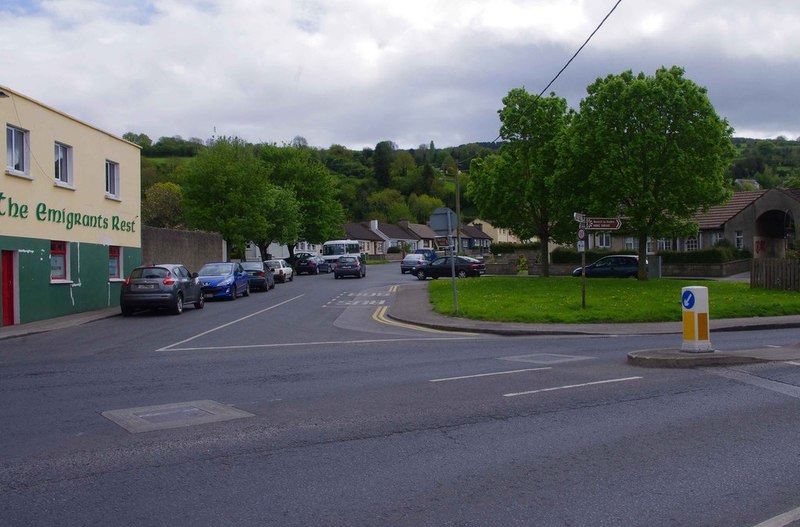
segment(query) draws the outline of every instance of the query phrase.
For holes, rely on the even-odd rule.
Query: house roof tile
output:
[[[699,213],[693,218],[699,225],[699,229],[722,229],[725,223],[762,196],[767,190],[757,190],[755,191],[749,191],[735,192],[729,201],[724,204],[712,207],[705,213]]]

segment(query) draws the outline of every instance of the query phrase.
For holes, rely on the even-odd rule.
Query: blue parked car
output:
[[[234,262],[219,262],[217,263],[207,263],[199,270],[198,275],[202,290],[205,299],[224,298],[228,298],[234,300],[240,295],[245,296],[249,296],[250,291],[249,282],[249,275],[240,263]]]
[[[431,249],[417,249],[414,254],[422,255],[427,262],[431,262],[438,257],[437,253]]]

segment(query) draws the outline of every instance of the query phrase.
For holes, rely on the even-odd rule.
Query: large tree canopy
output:
[[[557,144],[570,119],[566,101],[552,94],[548,97],[533,95],[522,89],[513,89],[503,100],[504,107],[499,111],[501,122],[500,136],[505,142],[500,153],[472,161],[470,182],[467,194],[477,207],[480,215],[499,227],[507,228],[520,238],[527,239],[537,236],[541,240],[542,250],[540,258],[545,276],[549,275],[548,242],[554,238],[554,228],[558,225],[551,213],[552,206],[551,187],[557,159]]]
[[[724,174],[732,159],[731,129],[726,120],[717,115],[704,89],[684,77],[683,68],[659,68],[654,77],[628,72],[599,79],[590,86],[560,151],[560,168],[557,180],[560,202],[574,209],[594,215],[623,217],[623,230],[638,238],[640,261],[639,279],[646,278],[645,260],[647,239],[684,234],[697,230],[690,220],[696,212],[723,202],[729,195],[724,182]]]
[[[236,250],[242,253],[247,243],[252,240],[261,239],[269,226],[267,219],[272,205],[272,189],[268,179],[269,171],[255,156],[251,147],[239,138],[221,138],[212,145],[204,149],[185,166],[182,179],[183,203],[184,216],[189,227],[217,232]]]

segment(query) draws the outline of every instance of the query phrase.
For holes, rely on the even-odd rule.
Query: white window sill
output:
[[[50,282],[51,285],[56,285],[65,284],[69,285],[75,283],[71,280],[65,279],[51,279]]]
[[[59,180],[54,180],[54,186],[70,190],[76,190],[76,188],[71,184],[65,183]]]
[[[26,173],[22,172],[6,167],[5,173],[8,175],[25,179],[33,181],[33,177]]]
[[[106,199],[115,201],[120,202],[122,201],[120,197],[118,196],[106,193],[105,197]]]

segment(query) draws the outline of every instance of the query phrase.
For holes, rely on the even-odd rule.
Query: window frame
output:
[[[735,231],[735,245],[736,249],[741,250],[744,248],[744,233],[742,230],[739,230]]]
[[[65,241],[55,240],[51,240],[50,245],[50,266],[51,264],[50,279],[51,282],[63,282],[68,281],[69,271],[69,243]],[[63,262],[63,274],[54,276],[54,267],[53,265],[54,257],[60,257]]]
[[[54,181],[57,186],[73,187],[74,183],[73,178],[73,170],[72,166],[73,150],[70,145],[56,141],[54,144]]]
[[[107,198],[116,199],[120,199],[120,163],[107,159],[105,161],[105,193]]]
[[[7,174],[24,177],[32,180],[30,173],[30,142],[29,131],[24,129],[7,123],[6,128],[6,149],[7,157],[5,170]],[[15,154],[17,150],[17,144],[19,141],[15,140],[18,133],[21,139],[21,150],[19,153],[21,158],[21,170],[14,165]]]
[[[700,245],[699,237],[700,236],[696,235],[686,237],[684,244],[684,252],[691,252],[699,250],[701,248]]]
[[[113,281],[116,280],[121,280],[123,276],[122,263],[122,247],[120,246],[108,245],[109,253],[109,280]],[[112,274],[112,262],[116,262],[116,274]]]
[[[612,237],[610,232],[606,231],[601,231],[596,233],[595,234],[595,247],[600,248],[610,249],[612,242]]]

